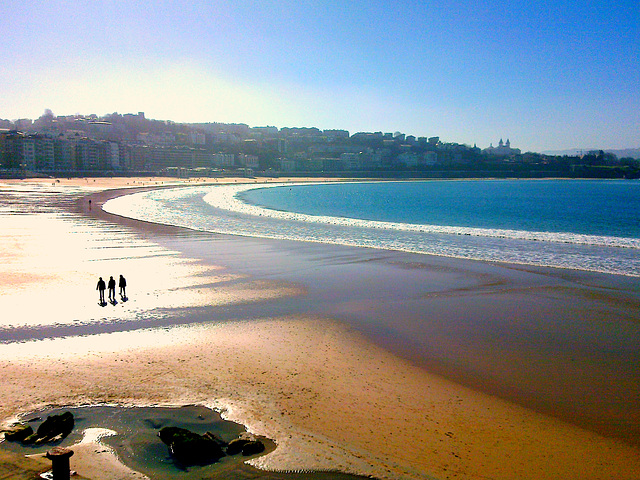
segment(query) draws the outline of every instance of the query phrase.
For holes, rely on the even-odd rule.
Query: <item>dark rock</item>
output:
[[[23,441],[34,433],[32,427],[28,425],[23,424],[19,424],[5,431],[5,439],[8,441]]]
[[[59,415],[51,415],[40,425],[34,434],[32,427],[24,425],[17,431],[4,434],[7,440],[20,441],[25,444],[34,444],[39,445],[59,441],[66,437],[74,429],[74,417],[69,411]]]
[[[36,439],[35,443],[45,443],[51,441],[56,437],[65,438],[74,429],[74,418],[72,412],[65,412],[59,415],[51,415],[38,427],[37,432],[38,439]]]
[[[235,455],[241,453],[245,445],[251,441],[243,438],[238,438],[231,441],[228,445],[226,451],[227,455]]]
[[[211,432],[206,432],[203,436],[203,437],[213,441],[215,442],[223,449],[227,446],[227,442],[225,442],[222,438],[215,434]]]
[[[186,466],[193,465],[204,465],[215,462],[225,455],[217,440],[206,435],[201,435],[179,427],[165,427],[159,431],[160,440],[167,445],[172,456],[180,463]]]
[[[39,438],[37,433],[34,433],[24,439],[22,441],[23,444],[34,444],[38,439]]]
[[[265,450],[265,446],[261,441],[257,440],[249,441],[242,447],[242,456],[249,456],[261,453]]]

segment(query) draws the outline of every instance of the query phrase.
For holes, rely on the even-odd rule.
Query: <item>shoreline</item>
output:
[[[63,379],[63,383],[86,398],[159,401],[196,399],[219,408],[227,407],[228,415],[258,431],[275,432],[280,444],[277,450],[260,462],[259,467],[343,465],[343,470],[376,475],[380,478],[476,477],[507,478],[556,478],[560,472],[567,478],[590,478],[598,454],[605,451],[610,470],[621,478],[634,478],[632,472],[640,463],[639,449],[598,435],[446,380],[372,343],[366,333],[322,313],[318,316],[270,316],[270,310],[255,304],[262,318],[169,328],[170,333],[145,340],[143,333],[125,332],[111,335],[130,339],[128,345],[99,351],[86,340],[69,338],[50,341],[78,352],[78,361],[47,353],[51,366],[42,363],[40,372],[25,361],[10,362],[11,374],[5,370],[3,379],[17,382],[22,374],[62,381],[56,372],[69,371],[86,379]],[[187,244],[192,235],[177,227],[155,227],[135,221],[127,225],[163,237],[159,240],[173,246],[183,242],[188,253],[198,249]],[[231,250],[253,245],[273,247],[274,243],[208,235],[207,240]],[[553,452],[564,452],[585,461],[583,470],[569,469]],[[446,258],[430,261],[440,276],[452,263]],[[112,378],[115,366],[129,380],[143,385],[125,385]],[[372,251],[359,257],[378,263],[387,255]],[[550,444],[543,446],[531,434],[534,425]],[[451,273],[449,281],[459,285],[464,269]],[[350,249],[319,247],[312,252],[345,252]],[[48,398],[75,399],[54,389]],[[381,445],[374,428],[386,433],[386,445]],[[475,275],[498,268],[480,264]],[[405,441],[412,437],[424,443],[408,447]],[[214,373],[212,377],[198,376],[195,372],[204,369]],[[341,399],[358,408],[350,415]],[[89,206],[80,198],[74,208],[81,210]],[[559,273],[574,278],[585,276],[567,271]],[[494,445],[498,439],[519,445]],[[161,381],[162,385],[147,385],[151,378]],[[242,279],[251,273],[249,268],[239,272]],[[42,395],[32,390],[27,397],[34,399]],[[185,233],[187,238],[171,238],[177,232]],[[291,299],[314,294],[297,292]],[[92,216],[98,211],[99,199],[92,207]],[[104,213],[103,220],[121,222]],[[290,244],[280,242],[278,247],[286,251]],[[485,285],[474,280],[467,288]],[[239,348],[245,356],[239,360],[236,355]],[[278,279],[292,275],[278,272]],[[318,339],[326,349],[318,351]],[[135,361],[145,357],[147,365]],[[207,256],[199,262],[212,263]],[[170,375],[166,372],[181,372],[180,376]],[[341,377],[337,372],[354,372]],[[420,397],[425,391],[430,392],[428,398]]]
[[[496,228],[425,225],[425,226],[338,217],[317,217],[295,212],[287,212],[244,203],[235,198],[235,194],[244,195],[246,190],[270,188],[287,184],[275,181],[268,184],[228,184],[219,189],[212,189],[203,200],[221,213],[221,217],[228,220],[237,218],[237,225],[232,227],[224,221],[179,221],[179,213],[190,214],[185,210],[176,209],[174,220],[188,228],[237,236],[266,238],[276,240],[289,240],[336,245],[346,245],[363,248],[383,249],[394,252],[413,253],[454,259],[473,260],[512,267],[517,265],[609,274],[638,278],[640,273],[633,253],[640,245],[636,239],[595,234],[548,233],[537,231],[525,231]],[[135,199],[111,202],[108,209],[116,215],[136,205],[146,208],[146,201],[139,200]],[[289,233],[283,233],[277,225],[282,221],[302,222]],[[336,234],[335,238],[331,230],[337,227],[340,232],[343,227],[354,231],[353,236]],[[150,216],[160,223],[164,220],[163,214],[152,207]],[[431,247],[448,241],[452,242],[450,247]],[[379,243],[370,241],[372,236],[381,235]],[[607,262],[608,255],[614,255],[616,262]],[[485,254],[482,250],[482,246],[486,241],[489,246]],[[512,255],[505,254],[512,248],[519,253]],[[255,219],[253,222],[244,218],[245,214]],[[318,185],[323,182],[312,182],[305,185]],[[367,234],[358,234],[361,227]],[[592,249],[598,253],[592,256]],[[523,242],[531,246],[523,247]],[[539,244],[540,252],[535,251]],[[273,228],[272,221],[277,222]]]
[[[375,262],[379,256],[396,258],[399,266],[405,262],[444,272],[449,270],[473,277],[496,277],[493,281],[480,281],[478,285],[466,285],[462,289],[446,290],[440,293],[427,292],[427,296],[453,297],[454,301],[469,303],[464,297],[477,291],[476,298],[484,302],[489,301],[494,309],[504,309],[501,297],[511,295],[535,309],[550,308],[555,312],[544,314],[557,317],[556,322],[574,322],[581,317],[593,315],[593,310],[609,309],[613,305],[626,308],[629,313],[611,317],[624,322],[640,323],[640,296],[635,289],[634,276],[565,268],[478,260],[371,248],[336,245],[317,242],[317,246],[300,247],[300,250],[334,251]],[[612,408],[614,403],[594,403],[590,406],[591,416],[584,417],[585,410],[575,410],[561,394],[565,385],[562,379],[556,380],[555,390],[548,393],[542,401],[532,392],[525,390],[528,377],[518,379],[519,384],[509,385],[483,377],[476,378],[473,371],[464,371],[451,364],[452,358],[436,359],[423,356],[425,350],[423,346],[406,346],[414,341],[411,335],[387,338],[388,331],[360,327],[355,323],[356,328],[376,344],[425,369],[478,390],[588,429],[621,439],[634,445],[640,445],[640,429],[633,427],[626,433],[621,433],[617,425],[622,422],[633,425],[633,420],[625,419],[623,414],[619,415],[611,427],[592,415],[595,410]],[[291,250],[292,245],[305,245],[306,241],[253,238],[253,245],[268,245],[273,250]],[[586,394],[589,399],[580,398],[582,402],[593,402],[598,393],[589,389],[586,380],[570,387],[576,390],[571,398]],[[182,227],[169,226],[177,231],[189,231],[199,235],[228,237],[231,244],[235,239],[249,245],[249,239],[232,235],[209,233]],[[517,314],[522,307],[511,305],[503,314],[503,322],[512,320],[507,315],[523,316],[518,325],[529,328],[523,320],[534,321],[536,316]],[[567,363],[575,361],[567,357],[565,364],[552,365],[562,370],[565,377],[582,376],[578,367],[567,368]],[[632,378],[626,379],[621,371],[614,380],[626,384],[632,392],[639,373],[634,369]],[[628,413],[640,421],[640,411],[630,400],[626,406],[634,405]],[[545,382],[546,371],[535,372],[537,382]],[[119,219],[123,217],[102,211],[102,215]],[[583,356],[582,363],[588,362],[587,351],[577,353]],[[608,320],[601,311],[597,316],[597,321]],[[552,398],[554,394],[561,396],[559,403]],[[599,299],[594,302],[585,300],[589,296]],[[406,316],[406,309],[402,308],[397,312]],[[295,280],[307,284],[309,278]],[[597,331],[586,325],[591,335]],[[581,306],[576,309],[575,300],[579,300]],[[340,321],[355,326],[344,318]],[[110,198],[117,196],[119,192],[113,192]],[[370,308],[364,315],[372,315]],[[366,250],[370,253],[352,253]],[[331,312],[329,318],[338,318]],[[138,220],[126,219],[134,224]],[[163,224],[150,224],[165,228]],[[565,349],[559,345],[558,353]],[[406,300],[416,303],[411,297]]]

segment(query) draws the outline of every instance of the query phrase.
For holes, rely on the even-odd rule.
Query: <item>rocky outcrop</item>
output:
[[[224,450],[227,446],[227,442],[225,442],[222,438],[215,434],[211,432],[206,432],[203,436],[203,437],[215,442]]]
[[[209,433],[201,435],[179,427],[165,427],[159,431],[160,439],[169,447],[169,451],[176,461],[185,466],[196,465],[205,465],[216,461],[225,456],[223,449],[226,444],[218,437],[213,434]]]
[[[31,436],[34,432],[31,426],[24,424],[18,424],[4,431],[6,441],[16,441],[20,442],[24,441],[27,437]]]
[[[199,465],[206,465],[217,461],[226,455],[238,455],[249,456],[261,453],[265,450],[265,445],[252,435],[247,433],[241,434],[239,438],[233,440],[227,444],[223,439],[210,432],[200,435],[184,428],[174,427],[164,427],[159,432],[159,438],[167,445],[172,456],[177,462],[184,466]]]
[[[250,441],[242,438],[238,438],[231,441],[228,445],[226,451],[227,455],[236,455],[242,452],[242,448]]]
[[[32,427],[24,424],[17,425],[10,430],[5,432],[5,439],[11,441],[19,441],[25,444],[38,444],[52,443],[63,439],[70,434],[76,424],[72,413],[65,412],[59,415],[51,415],[40,425],[34,434]]]
[[[257,440],[249,441],[243,446],[241,454],[244,456],[248,456],[255,455],[261,453],[265,450],[265,446],[261,441]]]
[[[232,440],[228,445],[226,451],[227,455],[236,455],[241,453],[244,456],[249,456],[261,453],[266,449],[263,443],[250,434],[242,434],[239,438]]]

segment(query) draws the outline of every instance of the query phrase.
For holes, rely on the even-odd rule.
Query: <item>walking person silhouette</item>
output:
[[[112,275],[108,283],[108,287],[109,293],[108,291],[109,300],[113,302],[115,302],[115,289],[116,283],[113,277]]]
[[[119,280],[119,290],[120,296],[124,299],[126,299],[126,279],[122,276],[124,275],[120,275]]]
[[[96,289],[99,291],[100,303],[101,304],[105,304],[104,292],[106,287],[106,285],[102,277],[99,277],[99,282],[98,280],[97,285]]]

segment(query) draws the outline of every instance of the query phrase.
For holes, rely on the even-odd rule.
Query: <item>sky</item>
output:
[[[640,148],[640,4],[639,0],[602,1],[528,0],[390,1],[306,0],[113,1],[3,0],[0,27],[4,46],[0,71],[0,119],[37,118],[48,108],[56,115],[145,112],[147,118],[185,122],[245,123],[251,126],[306,127],[360,131],[401,132],[418,136],[438,136],[444,141],[486,147],[508,137],[512,146],[529,152],[578,148]]]

